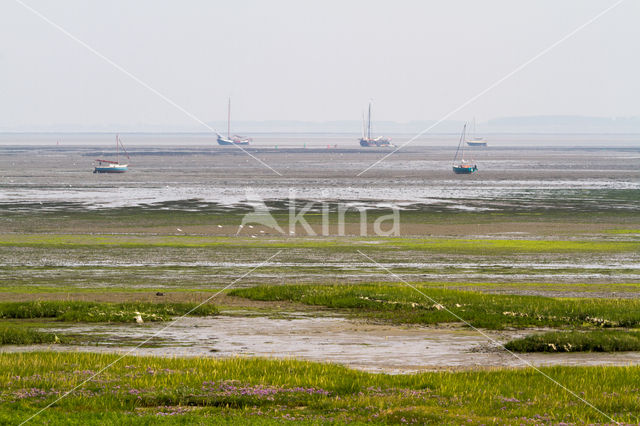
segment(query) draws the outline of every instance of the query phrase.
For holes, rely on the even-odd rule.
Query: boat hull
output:
[[[239,141],[235,141],[227,139],[221,138],[219,137],[216,142],[220,145],[226,146],[233,145],[249,145],[249,141],[247,140]]]
[[[454,173],[457,174],[471,174],[477,171],[478,169],[476,165],[468,166],[470,165],[466,165],[464,166],[453,166],[452,168]]]
[[[486,147],[488,146],[487,142],[468,142],[470,141],[466,142],[468,146],[475,147]]]
[[[390,141],[388,140],[377,141],[374,139],[360,139],[360,145],[363,147],[390,147],[391,145]]]
[[[128,167],[126,166],[116,166],[114,167],[95,167],[93,173],[124,173],[128,171]]]

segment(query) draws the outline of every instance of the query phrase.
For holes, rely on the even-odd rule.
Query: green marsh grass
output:
[[[640,229],[611,229],[605,231],[606,233],[615,234],[640,234]]]
[[[517,352],[607,352],[634,351],[640,351],[640,331],[632,331],[610,330],[604,331],[599,330],[583,332],[577,331],[564,332],[560,331],[533,335],[509,342],[504,346],[509,350]]]
[[[0,345],[23,345],[49,343],[60,343],[60,339],[55,334],[36,330],[26,327],[21,327],[16,325],[0,324]]]
[[[375,237],[375,244],[371,244],[372,239],[363,237],[347,237],[321,240],[305,238],[262,237],[258,239],[238,237],[186,236],[167,235],[162,236],[78,234],[0,234],[0,246],[27,247],[139,247],[225,248],[247,248],[297,249],[308,248],[350,252],[361,250],[371,251],[390,250],[408,250],[438,253],[481,254],[536,253],[609,253],[632,252],[640,251],[640,241],[567,240],[470,239],[460,238],[389,238]]]
[[[51,424],[81,423],[88,424],[153,424],[171,419],[173,424],[270,424],[278,422],[293,424],[395,423],[432,424],[472,423],[477,424],[608,423],[608,419],[532,369],[507,369],[476,371],[441,372],[401,375],[374,374],[349,369],[338,365],[290,360],[270,360],[255,358],[210,359],[138,357],[126,357],[44,412],[36,421]],[[115,354],[38,352],[4,354],[0,359],[0,423],[19,423],[118,358]],[[621,422],[635,423],[640,412],[639,399],[640,367],[560,367],[542,368],[543,372]]]
[[[31,302],[10,302],[0,303],[0,319],[19,319],[52,318],[59,321],[76,322],[135,322],[138,315],[146,322],[161,321],[166,321],[176,316],[184,315],[198,305],[194,303],[106,303],[71,301],[35,301]],[[188,314],[195,316],[215,315],[219,312],[216,307],[210,304],[203,304]]]
[[[631,328],[640,326],[640,299],[605,299],[583,298],[578,299],[512,295],[498,295],[469,291],[431,288],[427,286],[417,285],[422,292],[434,300],[432,301],[407,285],[375,284],[346,285],[312,285],[262,286],[231,290],[230,295],[265,301],[291,301],[343,310],[358,317],[385,320],[397,323],[432,324],[461,322],[445,310],[443,306],[474,326],[490,329],[501,329],[507,327],[569,327],[600,328],[621,327]]]

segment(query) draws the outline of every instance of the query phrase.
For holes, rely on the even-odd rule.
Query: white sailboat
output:
[[[369,105],[366,129],[365,133],[365,125],[364,114],[363,117],[363,122],[362,135],[359,141],[361,146],[366,147],[387,147],[391,146],[391,138],[380,136],[376,138],[372,138],[371,133],[371,110],[372,104],[370,101]]]
[[[472,138],[466,140],[466,144],[469,146],[478,147],[487,147],[488,145],[487,141],[482,137],[476,137],[476,123],[475,116],[473,120]]]
[[[229,97],[228,104],[228,117],[227,134],[226,138],[218,133],[217,136],[217,141],[219,145],[248,145],[253,139],[235,135],[232,136],[230,132],[231,104],[231,100]]]
[[[119,149],[121,146],[129,160],[129,155],[124,146],[119,138],[119,135],[116,135],[116,161],[97,159],[94,162],[94,169],[93,173],[124,173],[128,171],[128,164],[119,164]]]

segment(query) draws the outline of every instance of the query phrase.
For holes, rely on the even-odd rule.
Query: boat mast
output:
[[[467,124],[468,123],[465,123],[463,129],[459,142],[456,152],[454,156],[454,164],[456,160],[460,151],[461,155],[461,160],[462,160],[464,149],[464,143]]]
[[[228,139],[230,139],[230,115],[231,101],[229,96],[228,103]]]
[[[367,135],[367,139],[371,140],[371,102],[369,103],[368,114],[368,124]]]
[[[130,157],[128,153],[121,140],[120,141],[119,136],[118,134],[117,141],[122,148],[128,160],[130,160]]]
[[[465,147],[466,131],[467,124],[465,121],[465,124],[463,128],[463,131],[461,140],[460,144],[461,148],[461,162],[464,163],[464,151]]]

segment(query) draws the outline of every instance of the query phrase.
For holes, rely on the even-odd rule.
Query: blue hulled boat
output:
[[[465,122],[456,153],[454,156],[452,169],[455,174],[471,174],[479,170],[476,164],[465,161],[464,156],[464,147],[466,131],[467,124]]]
[[[107,160],[97,159],[95,161],[94,173],[124,173],[128,171],[128,165],[124,164],[120,164],[117,162]]]
[[[124,173],[128,171],[128,164],[119,164],[119,150],[121,146],[126,155],[129,160],[129,156],[124,146],[120,140],[118,135],[116,135],[116,161],[107,160],[101,159],[96,159],[94,162],[94,169],[93,173]]]
[[[478,170],[477,165],[470,165],[466,164],[468,165],[461,165],[455,166],[454,164],[453,169],[454,173],[459,174],[471,174],[477,171]]]

